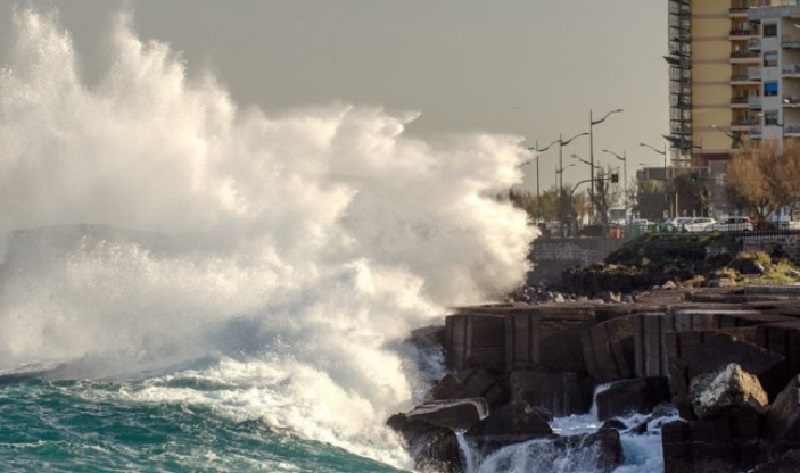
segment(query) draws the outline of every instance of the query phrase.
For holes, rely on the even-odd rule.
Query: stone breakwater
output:
[[[650,419],[675,411],[681,416],[660,426],[664,471],[668,473],[800,471],[800,286],[724,290],[656,291],[639,295],[634,303],[571,302],[536,305],[512,304],[454,308],[443,325],[414,332],[414,343],[441,345],[449,373],[430,390],[424,403],[408,412],[393,415],[387,423],[403,435],[419,469],[448,472],[470,471],[476,458],[484,458],[503,447],[546,438],[555,450],[592,449],[594,471],[611,471],[624,461],[619,431],[645,429]],[[577,435],[560,435],[551,428],[552,417],[587,413],[591,407],[603,426],[594,432]],[[615,418],[640,413],[644,420],[639,426],[626,425]],[[463,455],[465,441],[471,446],[470,456]]]

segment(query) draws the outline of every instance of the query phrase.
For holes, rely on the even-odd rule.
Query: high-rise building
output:
[[[670,141],[672,164],[675,168],[692,168],[703,176],[709,190],[709,211],[715,215],[728,214],[725,191],[725,178],[727,163],[745,143],[755,144],[764,139],[782,139],[800,135],[800,0],[669,0],[669,54],[665,57],[670,66],[670,133],[665,137]]]

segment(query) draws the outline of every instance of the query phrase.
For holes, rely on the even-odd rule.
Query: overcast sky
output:
[[[58,6],[61,24],[73,35],[87,82],[95,81],[107,57],[104,38],[111,25],[111,17],[126,6],[133,14],[134,29],[141,38],[167,42],[186,59],[190,73],[211,69],[241,107],[256,105],[267,111],[341,101],[382,106],[390,111],[416,110],[423,115],[408,128],[408,133],[429,136],[443,133],[480,131],[521,135],[532,148],[538,139],[541,148],[563,134],[565,139],[589,129],[590,109],[598,117],[617,107],[626,110],[594,128],[595,159],[605,164],[621,163],[600,150],[607,148],[628,155],[628,173],[632,176],[638,164],[661,165],[663,157],[638,145],[643,141],[661,149],[665,142],[661,137],[668,129],[668,95],[667,66],[662,57],[667,49],[667,2],[663,0],[253,0],[157,0],[123,2],[112,0],[27,1],[18,5]],[[543,154],[540,168],[542,188],[553,185],[558,146]],[[0,45],[9,45],[13,2],[5,1],[0,6]],[[563,149],[565,165],[572,162],[570,153],[589,159],[589,139],[584,136]],[[581,163],[565,172],[565,182],[588,179],[589,167]],[[529,166],[526,188],[535,189],[534,168]],[[1,47],[0,58],[5,64],[9,46]]]

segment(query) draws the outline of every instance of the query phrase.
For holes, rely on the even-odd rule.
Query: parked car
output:
[[[717,221],[710,217],[681,217],[675,220],[675,231],[682,232],[710,232]]]
[[[733,216],[729,217],[725,217],[717,223],[712,226],[712,229],[718,231],[753,231],[753,225],[750,218],[746,216]]]
[[[665,227],[667,231],[672,232],[678,231],[682,231],[685,224],[690,223],[692,219],[691,217],[680,217],[676,218],[670,219],[665,222]]]
[[[688,232],[703,232],[712,231],[713,226],[717,223],[716,220],[710,217],[692,217],[689,221],[683,224],[683,229]]]

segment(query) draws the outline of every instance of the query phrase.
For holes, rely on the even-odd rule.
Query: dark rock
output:
[[[414,461],[416,469],[420,471],[433,471],[451,473],[457,473],[462,471],[460,450],[455,434],[449,429],[435,426],[425,422],[409,420],[405,414],[395,414],[388,419],[387,425],[401,434]]]
[[[595,393],[595,403],[598,420],[605,420],[614,417],[628,415],[634,413],[649,414],[655,406],[670,399],[668,381],[666,377],[646,377],[629,380],[615,381],[606,388]]]
[[[655,418],[660,417],[664,417],[671,416],[677,414],[677,406],[671,403],[661,403],[654,407],[650,415]]]
[[[602,429],[594,433],[583,435],[562,436],[554,442],[556,447],[561,449],[570,455],[577,450],[583,450],[594,454],[595,471],[610,471],[621,464],[624,458],[618,429]]]
[[[759,346],[786,358],[787,366],[787,375],[779,390],[788,382],[790,377],[800,373],[800,322],[788,322],[784,323],[774,323],[759,325],[757,329],[757,338]]]
[[[589,373],[597,383],[601,383],[633,377],[635,371],[634,342],[634,320],[637,315],[624,315],[595,325],[583,336],[582,341],[584,360]]]
[[[541,407],[556,416],[563,416],[585,412],[587,404],[583,396],[577,375],[573,373],[544,373],[528,371],[515,371],[510,374],[511,396],[512,402],[519,403],[525,403],[535,408]]]
[[[800,450],[789,450],[779,458],[766,464],[760,466],[751,472],[753,473],[795,473],[800,472]]]
[[[496,410],[465,433],[465,438],[484,456],[506,446],[538,438],[544,438],[554,435],[547,420],[535,409],[527,404],[517,403],[511,403]]]
[[[428,394],[428,398],[434,400],[457,399],[461,397],[460,394],[464,389],[464,385],[460,379],[454,374],[446,374],[431,390]]]
[[[487,313],[483,313],[482,308],[471,308],[468,312],[449,315],[445,317],[445,334],[444,338],[445,360],[447,366],[456,370],[462,370],[472,368],[484,369],[496,373],[502,373],[505,368],[505,316],[500,313],[493,313],[490,308],[485,309]]]
[[[415,471],[421,471],[443,473],[461,473],[465,471],[461,449],[456,436],[451,430],[442,429],[420,440],[409,448],[414,461]]]
[[[463,471],[458,443],[454,431],[464,430],[477,423],[485,415],[487,408],[483,398],[448,401],[433,401],[416,407],[408,413],[392,415],[387,421],[388,426],[401,434],[406,442],[417,469],[425,471],[458,472]]]
[[[531,307],[521,310],[506,310],[506,346],[505,357],[507,362],[506,371],[527,370],[550,372],[571,372],[581,374],[586,372],[581,342],[583,333],[595,323],[595,316],[592,307],[574,307],[570,305],[545,306]]]
[[[687,422],[682,421],[670,422],[663,425],[661,430],[662,448],[665,465],[665,473],[710,472],[724,472],[734,473],[750,469],[762,462],[765,457],[760,447],[759,430],[760,423],[759,416],[754,412],[740,412],[740,413],[716,417],[709,417],[702,420]]]
[[[415,407],[409,412],[405,414],[397,414],[389,418],[389,425],[397,430],[402,430],[405,423],[421,423],[453,430],[465,430],[478,423],[486,414],[488,410],[484,399],[480,398],[467,399],[436,401],[431,401]]]
[[[548,435],[553,433],[549,423],[536,409],[525,403],[512,403],[498,409],[470,428],[467,432],[468,437],[489,436],[514,437],[518,441],[523,441]]]
[[[446,400],[476,398],[480,397],[484,398],[491,409],[507,403],[509,399],[509,393],[501,386],[496,377],[485,371],[486,370],[465,370],[457,374],[446,374],[440,382],[436,384],[428,394],[428,398],[434,400]]]
[[[800,448],[800,375],[796,375],[778,396],[769,408],[767,416],[767,430],[766,437],[771,441],[773,455],[781,451]]]
[[[627,425],[621,421],[617,419],[611,419],[605,421],[601,426],[600,430],[611,429],[615,429],[621,431],[627,430]]]

